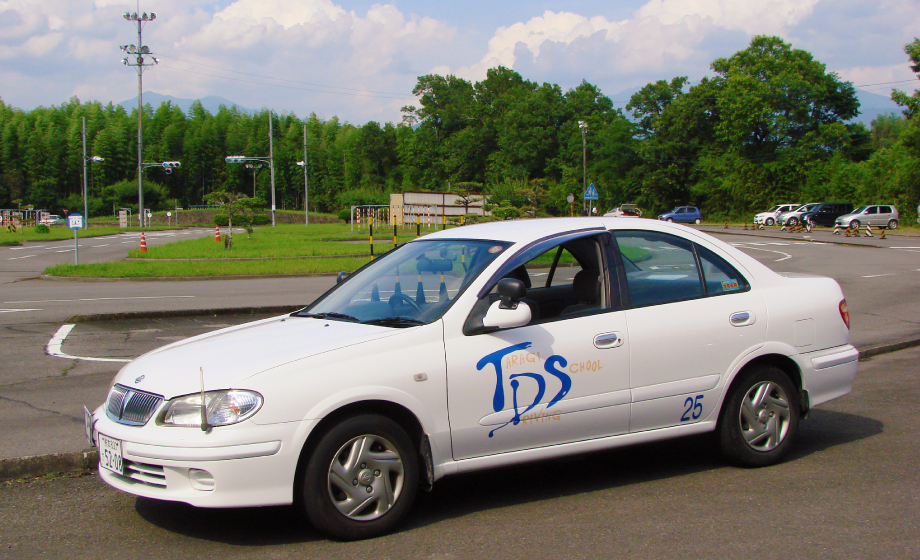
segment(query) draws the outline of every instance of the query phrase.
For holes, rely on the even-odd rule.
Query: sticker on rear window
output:
[[[496,245],[489,248],[488,252],[492,254],[494,254],[502,251],[504,247]]]
[[[721,282],[723,291],[727,291],[738,290],[740,286],[737,280],[726,280]]]

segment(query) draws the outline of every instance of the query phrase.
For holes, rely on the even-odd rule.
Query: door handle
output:
[[[604,333],[594,336],[594,346],[600,349],[620,347],[623,344],[624,340],[621,334],[616,332],[609,333]]]
[[[756,320],[752,312],[742,311],[744,312],[737,312],[733,313],[730,317],[730,325],[738,327],[754,324],[755,320]]]

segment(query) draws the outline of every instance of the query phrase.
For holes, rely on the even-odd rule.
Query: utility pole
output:
[[[303,130],[303,143],[304,157],[303,161],[297,163],[297,165],[303,167],[304,175],[305,209],[305,226],[309,226],[309,216],[308,193],[308,175],[307,142],[307,127],[304,123]]]
[[[276,224],[276,216],[275,179],[275,174],[273,162],[273,135],[272,112],[270,109],[269,114],[269,129],[270,151],[269,160],[270,168],[271,190],[271,203],[272,225],[274,228]]]
[[[82,136],[83,158],[83,181],[84,215],[84,227],[89,228],[88,198],[87,179],[87,162],[101,162],[105,159],[97,156],[88,157],[86,154],[86,126],[85,117],[82,117]]]
[[[125,20],[135,22],[138,34],[137,45],[124,45],[120,47],[122,51],[134,56],[133,60],[129,57],[124,58],[122,62],[127,66],[136,67],[138,75],[138,154],[137,158],[139,211],[138,216],[141,228],[144,224],[143,174],[142,136],[143,124],[142,78],[144,69],[157,64],[159,59],[152,56],[148,47],[143,45],[142,30],[145,23],[155,20],[157,16],[155,12],[139,14],[139,0],[137,4],[137,11],[133,13],[126,12],[123,16]],[[148,62],[144,57],[149,55],[152,61]]]
[[[584,121],[578,121],[578,125],[581,130],[583,141],[583,212],[587,213],[587,200],[584,195],[587,191],[586,168],[586,135],[588,124]]]

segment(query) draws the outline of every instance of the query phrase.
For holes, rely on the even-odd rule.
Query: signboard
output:
[[[592,181],[588,186],[584,194],[584,200],[598,200],[599,196],[598,192],[595,186]]]
[[[68,227],[75,231],[84,228],[83,216],[79,214],[69,214],[68,217]]]
[[[119,222],[119,228],[128,228],[128,218],[126,210],[119,210],[118,216]]]

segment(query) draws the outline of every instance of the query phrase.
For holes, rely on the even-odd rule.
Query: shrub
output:
[[[34,227],[34,232],[38,234],[45,234],[50,233],[50,229],[47,225],[41,224],[39,224]]]
[[[337,215],[338,219],[347,222],[349,222],[351,218],[351,208],[344,208],[339,211]]]
[[[246,227],[247,225],[252,226],[258,226],[269,225],[271,222],[270,216],[263,214],[257,214],[249,216],[236,216],[234,219],[234,226]],[[224,227],[228,226],[228,218],[227,214],[218,214],[214,216],[214,221],[215,225]]]

